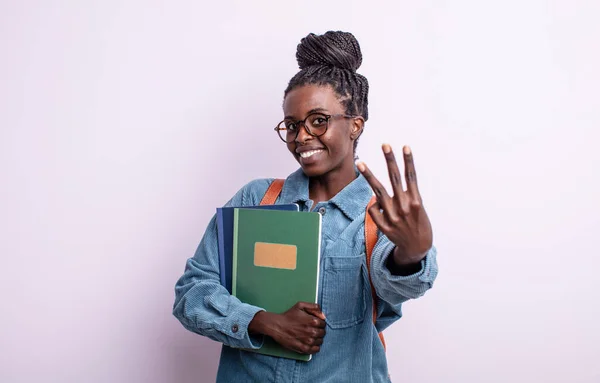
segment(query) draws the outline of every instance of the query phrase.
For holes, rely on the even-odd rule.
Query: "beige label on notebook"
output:
[[[294,245],[278,244],[272,243],[256,242],[254,250],[254,266],[294,270],[296,269],[297,253],[297,247]]]

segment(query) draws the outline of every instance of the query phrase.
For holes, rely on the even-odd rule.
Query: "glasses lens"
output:
[[[316,136],[320,136],[324,134],[327,130],[328,122],[327,116],[319,113],[309,115],[306,119],[306,125],[309,129],[312,135]]]
[[[296,136],[296,129],[295,125],[288,121],[282,121],[277,127],[277,131],[279,135],[280,138],[284,141],[289,143],[290,142],[294,141],[294,140]]]

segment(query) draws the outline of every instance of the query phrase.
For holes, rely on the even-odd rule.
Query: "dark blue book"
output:
[[[221,284],[232,294],[232,279],[233,257],[234,214],[234,209],[238,208],[251,209],[283,210],[286,211],[299,211],[299,206],[296,204],[283,204],[281,205],[268,205],[244,207],[233,207],[217,208],[217,224],[219,255],[220,279]]]

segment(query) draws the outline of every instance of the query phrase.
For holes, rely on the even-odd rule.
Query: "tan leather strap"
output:
[[[275,179],[268,188],[263,198],[260,203],[260,205],[271,205],[275,203],[283,187],[284,183],[284,179]]]
[[[377,296],[372,282],[370,269],[371,261],[371,257],[378,238],[378,228],[367,210],[376,202],[376,198],[374,196],[366,207],[365,216],[365,233],[366,255],[366,260],[373,302],[373,323],[376,324],[377,314]],[[274,204],[282,190],[284,183],[284,179],[275,179],[269,187],[259,205],[267,205]],[[385,350],[386,346],[383,333],[379,333],[379,337]]]
[[[373,323],[376,324],[377,314],[377,303],[378,299],[371,277],[371,259],[374,248],[378,238],[378,229],[376,225],[368,211],[371,206],[376,202],[376,197],[372,197],[366,208],[365,215],[365,233],[366,255],[366,259],[369,278],[371,289],[373,305]],[[383,333],[379,332],[379,337],[385,350],[386,346]]]

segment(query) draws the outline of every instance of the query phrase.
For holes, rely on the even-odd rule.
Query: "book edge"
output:
[[[238,227],[238,213],[239,211],[236,207],[233,212],[234,212],[233,227],[233,245],[232,268],[232,290],[231,294],[234,296],[236,295],[237,289],[236,290],[237,284],[236,282],[237,278],[237,245],[238,239],[237,241]]]

